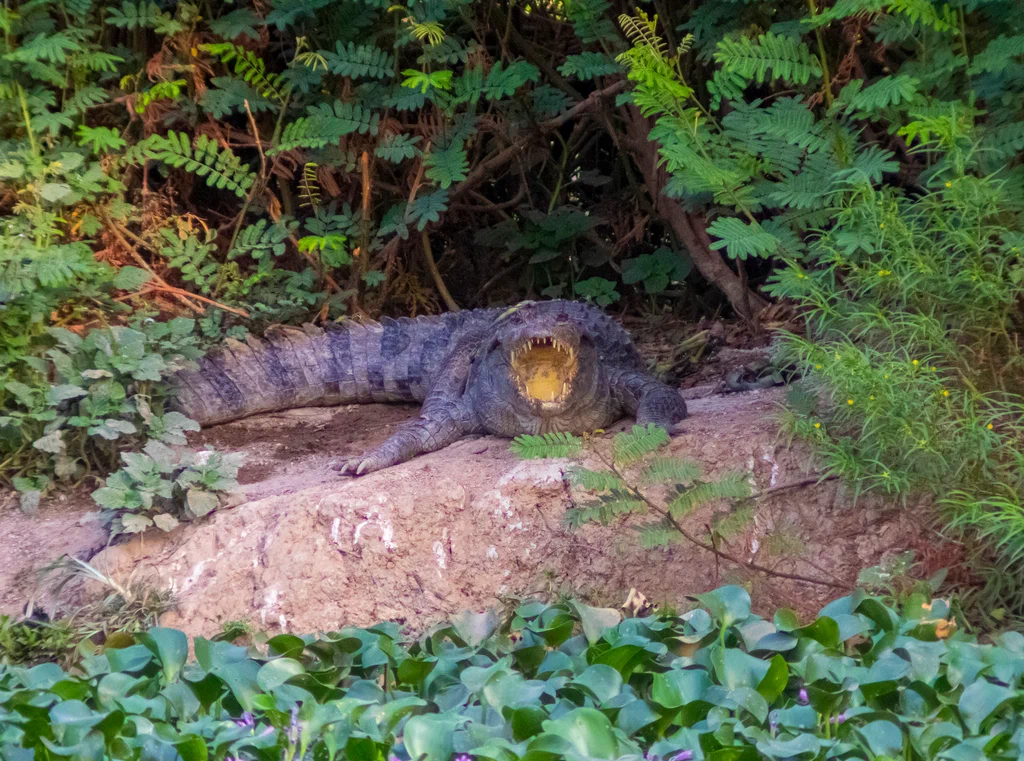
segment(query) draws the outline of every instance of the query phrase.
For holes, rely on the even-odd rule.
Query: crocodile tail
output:
[[[348,322],[338,325],[269,328],[263,339],[247,337],[245,341],[230,339],[200,360],[198,369],[178,371],[174,379],[176,408],[205,427],[263,413],[302,407],[381,402],[422,402],[452,336],[453,321],[444,317],[390,320],[366,324]]]

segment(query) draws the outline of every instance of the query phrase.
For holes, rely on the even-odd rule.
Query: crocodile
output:
[[[379,323],[344,322],[267,329],[263,339],[229,340],[199,361],[198,367],[177,372],[173,380],[177,409],[205,427],[264,413],[300,407],[392,402],[421,403],[420,416],[401,425],[383,444],[357,457],[333,464],[341,474],[360,475],[392,466],[444,447],[470,434],[491,434],[510,438],[523,434],[592,432],[630,415],[641,425],[654,424],[670,431],[688,412],[678,391],[652,377],[627,332],[615,320],[594,306],[572,301],[522,302],[508,309],[467,310],[417,318],[382,319]]]

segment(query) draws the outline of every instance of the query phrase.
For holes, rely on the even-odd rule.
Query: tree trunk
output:
[[[707,232],[707,222],[703,216],[688,212],[676,201],[663,194],[663,190],[670,176],[659,163],[658,145],[648,137],[652,124],[633,106],[628,108],[628,131],[630,152],[640,170],[657,212],[670,226],[674,233],[687,249],[696,267],[704,278],[723,292],[736,312],[744,319],[751,320],[768,305],[767,301],[747,287],[741,278],[731,270],[718,252],[710,249],[711,239]]]

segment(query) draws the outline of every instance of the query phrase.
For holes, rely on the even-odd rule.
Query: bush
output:
[[[751,614],[749,595],[740,587],[725,587],[698,597],[703,606],[680,616],[621,619],[616,611],[569,602],[551,605],[527,601],[502,623],[494,614],[464,615],[410,640],[393,623],[303,637],[283,633],[249,649],[196,637],[194,661],[188,661],[189,643],[183,632],[161,627],[136,636],[133,644],[87,656],[73,673],[48,663],[32,667],[0,666],[0,755],[5,761],[58,758],[279,759],[411,759],[444,761],[459,753],[482,759],[703,759],[877,758],[948,759],[1018,758],[1024,746],[1024,635],[1006,632],[993,644],[981,644],[956,629],[943,602],[917,592],[906,597],[899,611],[862,591],[829,604],[814,621],[802,627],[793,611],[779,610],[771,621]]]
[[[1024,217],[1001,183],[966,175],[937,179],[938,190],[918,198],[865,188],[845,205],[832,228],[814,242],[807,257],[778,273],[772,291],[795,300],[805,309],[807,337],[789,336],[783,344],[783,361],[796,363],[806,380],[790,394],[789,430],[819,444],[829,471],[845,477],[859,491],[880,491],[901,497],[922,490],[938,497],[950,529],[963,536],[983,538],[1008,572],[1024,558],[1024,357],[1016,337],[1024,319],[1021,307],[1024,294]]]

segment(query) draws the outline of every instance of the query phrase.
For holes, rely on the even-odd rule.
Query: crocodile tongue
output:
[[[526,398],[532,401],[541,403],[542,407],[555,406],[567,397],[571,389],[571,385],[578,368],[577,358],[574,349],[551,338],[533,338],[511,352],[511,365],[519,391]]]

